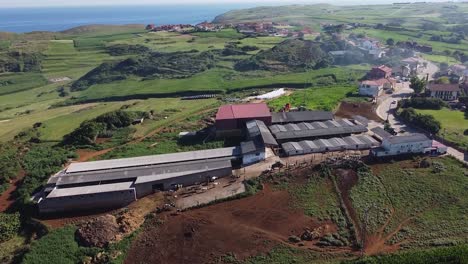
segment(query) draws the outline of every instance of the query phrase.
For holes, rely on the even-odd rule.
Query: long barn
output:
[[[51,177],[38,200],[40,213],[57,212],[81,209],[90,209],[119,207],[124,206],[139,198],[160,190],[168,190],[180,185],[186,186],[208,181],[214,177],[218,178],[232,175],[232,160],[239,159],[241,154],[239,146],[215,149],[158,155],[119,159],[73,163],[66,169]]]

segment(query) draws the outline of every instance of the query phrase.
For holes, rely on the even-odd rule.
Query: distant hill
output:
[[[68,29],[60,32],[60,33],[68,35],[76,35],[94,33],[113,33],[126,32],[130,30],[136,30],[140,29],[144,31],[145,25],[139,24],[116,25],[108,25],[94,24],[92,25],[88,25],[80,26]]]
[[[319,68],[327,66],[331,61],[328,54],[322,50],[319,44],[309,40],[294,39],[290,39],[284,41],[270,49],[262,51],[248,59],[240,61],[235,65],[235,69],[239,71],[260,70],[285,71],[303,70],[313,68]]]

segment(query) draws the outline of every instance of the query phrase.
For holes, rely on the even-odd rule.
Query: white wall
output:
[[[247,165],[255,163],[260,161],[265,160],[265,151],[263,150],[264,151],[248,154],[243,155],[243,165]]]
[[[382,147],[385,149],[383,150],[378,149],[375,153],[376,156],[391,156],[400,154],[411,153],[424,153],[424,150],[432,146],[432,140],[419,141],[415,142],[407,143],[396,144],[392,144],[386,139],[384,139],[382,143]]]

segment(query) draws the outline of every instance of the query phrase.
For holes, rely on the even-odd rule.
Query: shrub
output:
[[[430,115],[420,114],[416,113],[416,111],[412,108],[406,108],[399,112],[397,112],[398,116],[408,123],[413,124],[429,132],[434,134],[438,132],[440,130],[441,126],[440,122]]]
[[[15,235],[17,234],[21,225],[19,213],[9,214],[4,213],[0,213],[0,243],[10,239]]]
[[[438,98],[432,98],[416,97],[414,98],[401,100],[399,103],[400,107],[404,108],[408,108],[410,107],[418,109],[430,109],[439,110],[443,107],[447,106],[445,102],[442,100]]]

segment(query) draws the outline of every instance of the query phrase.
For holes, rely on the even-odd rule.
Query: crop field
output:
[[[460,111],[452,110],[445,108],[439,110],[422,110],[418,109],[416,110],[418,113],[431,115],[437,120],[441,123],[441,129],[438,134],[440,136],[447,140],[465,148],[468,148],[468,136],[464,135],[464,131],[468,128],[468,119],[464,112]]]

